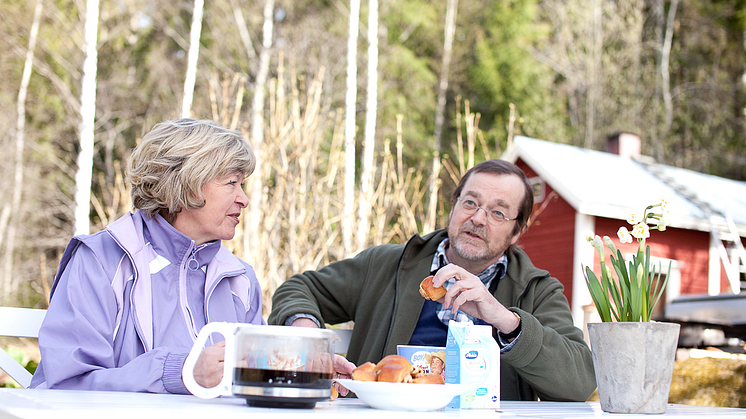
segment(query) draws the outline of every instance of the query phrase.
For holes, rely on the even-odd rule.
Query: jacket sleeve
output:
[[[596,384],[591,352],[584,340],[582,331],[574,326],[568,303],[559,281],[551,277],[539,279],[531,306],[524,310],[514,307],[510,309],[521,315],[522,333],[515,346],[509,351],[502,355],[501,360],[515,369],[518,374],[537,394],[541,400],[554,401],[586,401],[596,388]]]
[[[165,348],[155,348],[135,358],[123,365],[118,365],[115,358],[113,342],[117,326],[117,301],[109,281],[112,273],[106,272],[92,250],[81,244],[63,271],[56,286],[47,314],[40,330],[39,341],[41,356],[41,367],[32,380],[32,387],[70,389],[148,392],[159,393],[171,392],[188,393],[181,380],[181,370],[186,354],[173,353]]]
[[[317,271],[307,271],[293,276],[287,280],[275,291],[272,301],[272,310],[268,318],[268,323],[282,325],[288,317],[297,314],[309,314],[315,317],[321,323],[335,324],[353,320],[355,311],[360,299],[365,297],[365,284],[371,262],[375,258],[374,254],[383,250],[382,246],[365,250],[353,258],[339,261],[331,264]]]

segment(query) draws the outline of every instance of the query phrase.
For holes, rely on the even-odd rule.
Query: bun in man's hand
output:
[[[423,298],[430,300],[437,300],[445,296],[447,290],[442,286],[437,288],[433,287],[433,277],[432,275],[425,278],[420,284],[419,291]]]

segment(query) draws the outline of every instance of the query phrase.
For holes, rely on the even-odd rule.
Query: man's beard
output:
[[[502,255],[510,243],[510,238],[507,238],[501,246],[495,246],[490,240],[488,229],[486,226],[482,227],[475,226],[470,220],[462,224],[460,231],[454,236],[449,235],[449,243],[452,250],[458,256],[463,259],[473,262],[487,261],[495,259]],[[465,232],[470,232],[482,239],[481,246],[473,246],[466,242],[472,240],[467,235],[461,234]],[[478,241],[480,239],[473,239]]]

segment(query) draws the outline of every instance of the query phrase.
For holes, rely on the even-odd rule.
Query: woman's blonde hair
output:
[[[249,145],[239,132],[222,127],[210,120],[177,119],[156,124],[150,132],[145,135],[130,156],[127,169],[127,179],[132,185],[131,195],[134,207],[142,211],[152,219],[159,211],[170,223],[182,209],[196,209],[206,205],[201,189],[207,182],[237,172],[245,178],[253,172],[256,164],[256,158]]]

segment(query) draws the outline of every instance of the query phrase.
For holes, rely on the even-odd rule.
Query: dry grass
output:
[[[734,359],[706,358],[690,358],[675,363],[669,399],[669,403],[709,406],[733,407],[746,408],[746,360]]]

